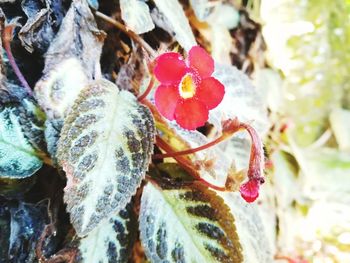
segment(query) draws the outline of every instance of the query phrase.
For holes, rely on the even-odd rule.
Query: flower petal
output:
[[[205,78],[210,77],[214,70],[214,61],[211,56],[207,53],[205,49],[204,49],[199,46],[195,46],[190,49],[188,57],[189,65],[192,68],[196,69],[199,75],[203,78]]]
[[[252,179],[245,183],[240,186],[240,192],[243,199],[249,203],[253,202],[254,201],[258,198],[259,194],[259,192],[260,184],[258,180]]]
[[[201,101],[207,106],[209,110],[214,108],[219,105],[223,98],[225,93],[225,88],[223,84],[216,79],[212,77],[211,77],[204,79],[197,88],[196,95],[195,95],[197,99]]]
[[[158,110],[163,116],[169,120],[174,120],[174,113],[177,105],[180,99],[181,98],[179,94],[178,87],[176,86],[170,86],[160,85],[157,89],[155,93],[155,104]]]
[[[179,125],[183,128],[190,130],[194,130],[198,127],[203,126],[208,119],[208,110],[206,106],[201,102],[196,99],[187,99],[179,102],[175,110],[175,119]]]
[[[186,72],[186,65],[181,55],[175,52],[168,52],[159,56],[156,60],[156,64],[154,69],[154,73],[156,77],[161,83],[166,85],[173,84],[177,84],[179,83]]]

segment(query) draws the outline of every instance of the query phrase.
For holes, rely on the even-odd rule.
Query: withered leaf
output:
[[[243,262],[242,250],[238,236],[236,232],[235,221],[227,206],[220,197],[210,190],[198,184],[193,185],[180,188],[168,189],[162,189],[149,182],[144,188],[141,201],[140,222],[140,234],[142,245],[144,246],[147,257],[152,262],[227,262],[234,263]]]
[[[19,39],[21,40],[22,44],[29,52],[33,52],[35,50],[42,54],[46,52],[50,44],[53,39],[59,24],[61,22],[63,14],[63,8],[59,1],[45,0],[46,1],[36,0],[24,0],[21,4],[22,8],[28,19],[25,25],[21,29],[18,35]],[[55,4],[51,3],[53,2],[58,2]]]
[[[105,219],[124,208],[134,194],[146,172],[153,149],[154,129],[153,118],[148,109],[138,103],[133,95],[126,91],[120,91],[117,86],[104,79],[95,82],[83,90],[64,122],[58,146],[57,158],[67,175],[67,184],[64,197],[71,220],[79,236],[84,236],[97,227]]]
[[[154,25],[151,17],[149,8],[145,2],[141,0],[120,0],[120,6],[122,18],[128,28],[138,34],[146,33],[154,28]]]
[[[50,46],[46,54],[45,65],[43,76],[35,86],[35,94],[41,107],[45,110],[49,118],[63,118],[68,112],[81,90],[88,85],[90,81],[101,77],[100,66],[99,61],[105,34],[98,29],[94,18],[86,1],[80,0],[73,0],[71,6],[62,22],[60,29]]]

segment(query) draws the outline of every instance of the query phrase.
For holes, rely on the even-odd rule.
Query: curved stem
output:
[[[138,101],[141,101],[145,99],[151,91],[154,86],[154,78],[152,75],[151,78],[147,88],[144,92],[145,93],[141,94],[138,98]]]
[[[2,39],[4,48],[6,52],[9,62],[12,67],[14,71],[14,72],[23,86],[27,93],[31,96],[33,95],[32,91],[24,76],[23,75],[20,70],[16,63],[11,50],[11,44],[13,29],[14,25],[9,25],[4,28],[2,35]]]
[[[129,30],[121,23],[102,13],[98,11],[94,11],[95,15],[106,21],[110,23],[125,33],[132,39],[143,47],[149,54],[151,56],[154,58],[157,54],[156,53],[151,46],[140,37],[140,36]]]
[[[206,186],[218,191],[226,191],[226,187],[225,186],[223,187],[214,185],[202,178],[193,166],[193,163],[189,160],[181,156],[174,156],[176,157],[171,157],[173,158],[191,175]],[[156,145],[163,150],[167,152],[172,152],[173,150],[170,145],[169,145],[162,139],[158,136],[156,136]]]
[[[198,147],[185,150],[181,151],[172,152],[168,152],[164,154],[157,154],[153,155],[152,159],[162,159],[170,157],[174,157],[182,155],[186,155],[201,151],[211,147],[223,141],[228,137],[226,134],[222,134],[221,136],[212,141],[208,143]],[[156,139],[160,138],[158,137],[158,135]]]
[[[210,187],[221,191],[226,190],[229,188],[215,186],[207,182],[201,178],[196,169],[194,164],[187,158],[184,158],[183,155],[193,154],[194,153],[211,147],[221,142],[230,137],[235,133],[241,130],[246,130],[251,138],[251,148],[248,171],[247,175],[250,180],[254,179],[260,184],[264,183],[263,171],[264,157],[263,145],[259,136],[253,127],[247,124],[239,122],[237,118],[233,120],[228,120],[223,123],[222,135],[213,141],[199,147],[180,151],[174,151],[171,146],[166,143],[161,137],[156,136],[156,145],[167,153],[161,154],[157,154],[153,156],[153,159],[173,158],[186,170],[194,177],[200,180],[201,179]],[[146,105],[151,111],[156,121],[160,124],[164,124],[164,129],[168,128],[163,118],[154,105],[148,100],[146,99],[141,102]]]
[[[240,126],[248,132],[251,138],[252,143],[251,148],[250,158],[249,162],[249,166],[247,174],[249,179],[254,179],[258,180],[261,185],[265,181],[263,176],[264,154],[263,145],[257,133],[254,128],[249,125],[244,123],[240,123]]]

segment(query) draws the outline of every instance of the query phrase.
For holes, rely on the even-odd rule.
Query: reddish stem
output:
[[[151,91],[154,86],[154,78],[152,75],[151,78],[147,88],[144,92],[145,93],[141,94],[138,98],[138,101],[141,101],[145,99]]]
[[[32,95],[32,91],[29,85],[20,70],[16,63],[11,50],[11,42],[13,35],[13,31],[14,25],[7,25],[9,26],[5,26],[5,27],[2,34],[3,45],[7,55],[9,62],[13,69],[16,75],[26,91],[31,97]]]
[[[156,142],[157,146],[164,150],[166,154],[158,154],[154,155],[153,159],[173,158],[187,171],[194,177],[214,189],[222,191],[226,190],[229,188],[215,186],[207,182],[200,177],[195,166],[188,158],[185,158],[181,155],[188,155],[211,147],[221,142],[231,136],[238,131],[243,129],[247,131],[251,138],[252,144],[248,172],[248,176],[249,180],[255,179],[259,185],[264,183],[263,170],[263,150],[261,141],[257,133],[254,128],[247,124],[239,122],[238,119],[230,120],[223,122],[223,132],[221,136],[211,142],[196,148],[179,151],[174,151],[170,145],[169,145],[158,136]],[[161,115],[156,108],[149,100],[146,99],[141,102],[146,105],[151,111],[156,121],[157,121],[167,127],[166,123]]]
[[[198,147],[185,150],[181,151],[173,152],[175,151],[168,152],[164,154],[157,154],[153,155],[152,159],[162,159],[166,158],[171,157],[173,158],[177,156],[184,155],[192,154],[199,151],[204,150],[219,143],[225,139],[225,138],[223,135],[219,137],[211,142],[208,143],[204,145]],[[158,138],[157,139],[158,141]]]
[[[200,176],[193,165],[193,163],[189,160],[181,156],[170,156],[173,158],[191,175],[195,178],[200,181],[205,185],[213,189],[220,191],[226,191],[226,189],[227,188],[214,185],[208,182]],[[167,152],[174,152],[171,146],[158,136],[156,136],[156,145],[160,148]]]
[[[249,162],[249,166],[247,174],[249,179],[253,179],[258,180],[262,185],[264,182],[264,177],[262,176],[263,170],[263,159],[264,157],[263,152],[263,148],[262,143],[257,133],[254,128],[253,128],[249,125],[244,123],[240,123],[240,126],[246,130],[249,134],[251,138],[252,143],[251,148],[250,158]]]
[[[191,175],[200,180],[208,186],[214,189],[222,191],[228,190],[224,187],[220,187],[213,185],[202,179],[196,170],[191,161],[186,158],[183,158],[182,155],[192,154],[199,151],[206,149],[215,145],[221,142],[227,138],[231,136],[238,131],[243,129],[247,131],[251,138],[252,143],[249,164],[248,172],[247,173],[249,180],[256,180],[258,185],[262,184],[264,183],[263,170],[263,150],[261,141],[256,131],[248,124],[242,123],[236,119],[226,121],[223,126],[223,134],[219,137],[213,141],[199,147],[176,152],[167,143],[158,136],[156,138],[156,144],[161,148],[167,152],[164,154],[158,154],[154,155],[153,159],[172,158],[176,159]]]

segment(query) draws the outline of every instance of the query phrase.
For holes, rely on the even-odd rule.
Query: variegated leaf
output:
[[[132,246],[136,236],[136,228],[135,224],[136,219],[134,213],[133,215],[131,205],[129,205],[121,211],[120,211],[118,215],[113,216],[103,224],[93,230],[85,237],[81,239],[78,246],[79,250],[78,262],[90,263],[94,263],[98,262],[102,263],[117,262],[127,262],[130,255]]]
[[[82,91],[64,122],[58,146],[57,157],[67,175],[67,184],[64,197],[71,220],[79,236],[83,236],[99,225],[102,220],[125,207],[140,184],[145,175],[153,148],[154,127],[153,118],[148,109],[137,103],[136,98],[130,93],[126,91],[120,91],[117,86],[110,82],[102,79],[92,84]]]
[[[235,220],[223,200],[212,191],[198,184],[174,189],[161,189],[150,182],[145,186],[141,201],[140,224],[140,237],[147,256],[151,262],[227,262],[234,263],[243,262],[242,254],[242,250],[235,226]]]
[[[6,103],[0,105],[0,178],[23,178],[28,177],[35,173],[42,165],[42,158],[44,154],[41,149],[45,148],[43,127],[45,119],[43,112],[30,100],[24,99],[22,103]]]
[[[219,192],[218,194],[223,198],[225,202],[230,208],[231,213],[235,216],[235,224],[237,233],[240,238],[240,243],[242,247],[242,252],[245,263],[269,263],[274,262],[273,259],[274,251],[272,250],[275,240],[273,240],[274,237],[266,226],[271,226],[271,222],[264,222],[262,216],[262,211],[263,207],[260,207],[256,204],[249,204],[243,200],[238,192]]]

